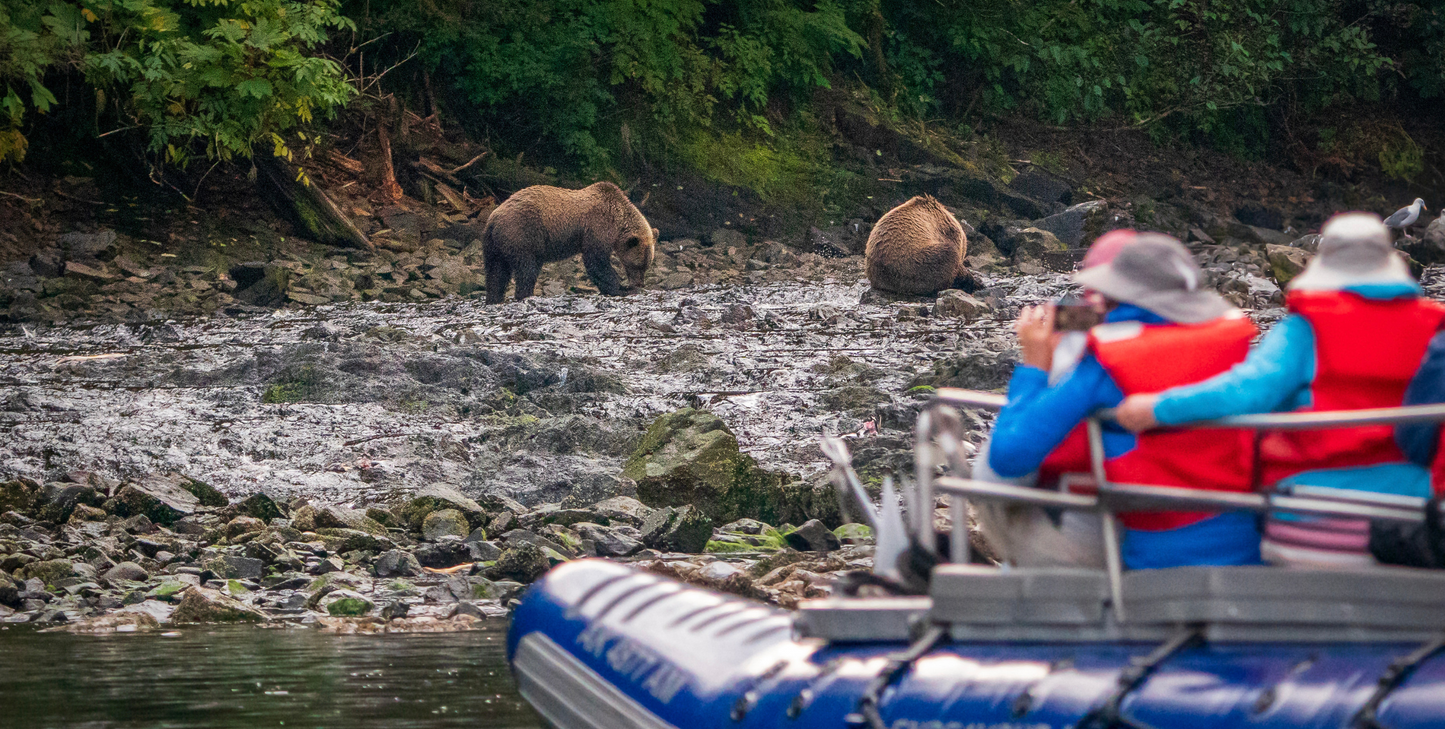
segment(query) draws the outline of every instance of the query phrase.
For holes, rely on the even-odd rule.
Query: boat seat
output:
[[[837,643],[890,641],[910,641],[914,626],[927,618],[933,601],[925,596],[912,597],[837,597],[802,601],[794,617],[794,627],[799,637],[819,638]]]
[[[1225,567],[1190,567],[1132,571],[1124,574],[1121,588],[1127,621],[1132,624],[1207,624],[1215,639],[1243,638],[1293,640],[1340,640],[1343,632],[1357,638],[1438,632],[1445,629],[1445,572],[1388,566],[1348,570],[1312,570],[1263,566],[1229,566]]]
[[[948,565],[940,565],[932,575],[933,618],[936,622],[1013,625],[1096,625],[1102,622],[1108,593],[1107,577],[1103,571],[1073,568],[1015,568],[1003,569],[978,565]]]

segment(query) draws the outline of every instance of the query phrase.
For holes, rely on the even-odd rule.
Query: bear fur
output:
[[[482,232],[487,304],[502,303],[509,282],[515,277],[515,300],[521,300],[533,294],[541,263],[564,260],[581,253],[588,276],[603,295],[619,295],[623,291],[610,257],[616,253],[633,287],[642,287],[644,274],[653,260],[657,232],[621,189],[609,182],[599,182],[577,191],[544,185],[527,187],[513,194],[492,211]]]
[[[944,206],[931,196],[923,195],[913,197],[884,214],[874,226],[867,241],[865,251],[866,273],[873,288],[896,293],[918,295],[933,294],[944,289],[955,287],[971,290],[974,286],[972,275],[966,271],[964,260],[967,248],[967,238],[962,226]]]

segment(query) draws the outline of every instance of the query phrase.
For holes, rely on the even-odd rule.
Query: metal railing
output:
[[[1038,507],[1097,512],[1101,518],[1105,562],[1114,614],[1121,623],[1126,618],[1122,594],[1122,557],[1117,512],[1148,511],[1243,511],[1261,514],[1275,512],[1411,524],[1423,523],[1428,499],[1351,490],[1301,486],[1288,494],[1255,491],[1246,493],[1166,486],[1110,482],[1105,471],[1101,421],[1112,417],[1112,411],[1100,411],[1086,421],[1092,476],[1097,487],[1097,495],[1078,494],[950,476],[934,476],[935,467],[943,462],[956,474],[970,472],[962,444],[963,426],[957,408],[999,411],[1007,401],[1003,395],[943,387],[919,417],[915,435],[916,480],[911,499],[905,489],[905,501],[914,535],[932,534],[934,493],[948,496],[951,521],[949,562],[968,563],[967,499],[998,501]],[[1247,429],[1260,432],[1445,422],[1445,404],[1345,411],[1247,415],[1189,424],[1187,428]],[[871,502],[846,460],[847,449],[834,439],[825,439],[825,451],[835,463],[835,474],[845,474],[854,500],[867,517],[872,517]],[[918,545],[933,550],[933,539],[918,539]]]

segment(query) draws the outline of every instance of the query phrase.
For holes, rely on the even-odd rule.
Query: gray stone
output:
[[[285,517],[280,508],[271,497],[262,492],[258,492],[237,503],[236,508],[239,513],[259,519],[265,522],[269,522],[273,519]]]
[[[507,547],[498,558],[492,568],[486,573],[494,579],[515,580],[522,583],[530,583],[546,572],[550,567],[550,563],[542,548],[528,542],[518,542]]]
[[[426,516],[432,512],[447,509],[453,509],[463,513],[471,527],[484,526],[487,521],[487,513],[477,502],[451,487],[441,484],[432,484],[417,491],[413,497],[401,511],[400,515],[404,523],[416,530],[421,530]]]
[[[156,524],[169,525],[195,512],[200,505],[198,498],[180,486],[180,476],[151,475],[138,482],[125,484],[115,496],[116,506],[114,512],[121,516],[144,516]]]
[[[1280,245],[1267,245],[1266,252],[1274,279],[1282,288],[1288,285],[1291,280],[1304,270],[1313,255],[1303,249]]]
[[[57,483],[46,483],[42,488],[35,503],[36,515],[39,519],[59,523],[67,521],[77,506],[83,504],[94,506],[99,505],[103,500],[93,487],[81,484],[55,482]]]
[[[834,551],[842,546],[837,536],[819,521],[815,519],[806,522],[793,531],[785,535],[785,539],[790,547],[799,551]]]
[[[381,609],[381,617],[385,620],[390,620],[407,617],[409,610],[409,604],[401,601],[395,601],[388,604]]]
[[[486,541],[469,541],[465,543],[470,551],[469,557],[471,561],[478,562],[487,562],[494,561],[499,558],[502,550],[497,545],[492,542]]]
[[[71,258],[88,258],[108,260],[114,256],[115,248],[117,241],[117,234],[111,230],[103,230],[96,233],[73,232],[62,235],[56,241],[57,245],[68,253]]]
[[[654,510],[636,499],[628,496],[615,496],[591,505],[590,510],[607,517],[610,523],[617,522],[640,526],[643,522]]]
[[[205,567],[224,579],[254,579],[262,576],[265,565],[261,560],[234,554],[225,554],[218,558],[206,562]]]
[[[771,527],[770,525],[753,519],[742,519],[720,526],[718,531],[751,535],[759,535]]]
[[[1020,230],[1014,237],[1013,242],[1014,246],[1012,256],[1015,263],[1044,259],[1048,254],[1064,252],[1068,247],[1053,233],[1037,227],[1031,227]]]
[[[620,557],[632,555],[643,549],[643,544],[608,527],[595,524],[582,523],[574,526],[583,539],[592,541],[597,556],[608,557]]]
[[[968,322],[987,315],[991,312],[991,308],[985,303],[960,290],[954,289],[948,289],[939,293],[935,302],[933,312],[934,316],[941,317],[958,318]]]
[[[463,538],[467,537],[471,529],[465,516],[459,511],[455,509],[441,509],[429,513],[424,517],[421,531],[424,539],[428,541],[435,541],[445,536],[453,536]]]
[[[1103,218],[1107,210],[1107,201],[1088,201],[1070,207],[1061,212],[1035,221],[1033,227],[1052,233],[1065,248],[1077,248],[1082,246],[1086,236],[1094,237],[1103,232]]]
[[[344,571],[345,567],[344,563],[339,557],[331,556],[320,560],[306,569],[307,573],[313,575],[324,575]]]
[[[642,528],[642,543],[649,547],[665,551],[687,553],[703,553],[712,533],[713,523],[711,519],[693,506],[683,506],[676,509],[668,508],[660,510],[647,520]]]
[[[118,564],[110,569],[103,575],[103,579],[108,583],[114,584],[127,581],[136,582],[148,580],[150,575],[142,568],[133,562],[126,561]]]
[[[390,550],[379,555],[376,559],[374,566],[375,574],[379,577],[408,576],[420,575],[423,571],[419,562],[411,553],[401,550]]]
[[[439,537],[435,542],[419,545],[414,552],[415,559],[423,566],[438,569],[454,566],[472,561],[470,545],[466,543],[459,537],[452,535]]]
[[[746,246],[747,240],[744,234],[735,230],[724,228],[717,228],[709,235],[709,241],[710,245],[726,248],[727,247],[741,247]]]
[[[266,620],[266,616],[258,610],[222,593],[217,590],[201,587],[192,587],[185,592],[185,596],[171,616],[171,622],[180,623],[216,623],[261,622]]]

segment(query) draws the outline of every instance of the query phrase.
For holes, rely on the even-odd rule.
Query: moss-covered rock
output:
[[[170,618],[172,623],[221,623],[262,622],[267,617],[258,610],[247,605],[216,590],[199,587],[193,587],[185,591],[184,597]]]
[[[546,572],[552,566],[547,556],[539,546],[525,542],[520,542],[505,549],[487,573],[492,579],[503,580],[514,580],[521,583],[530,583]]]
[[[218,490],[209,484],[193,478],[181,476],[179,485],[194,496],[202,506],[223,507],[228,505],[228,499]]]
[[[797,511],[799,507],[814,505],[814,499],[790,493],[791,476],[762,469],[753,458],[741,453],[735,436],[719,418],[710,412],[687,408],[658,417],[651,425],[624,467],[623,475],[637,483],[639,499],[652,508],[691,505],[714,521],[727,522],[742,518],[752,518],[774,523],[785,521],[803,521],[810,517],[827,518],[823,515]]]
[[[259,491],[234,505],[238,513],[260,519],[265,522],[269,522],[273,519],[285,516],[280,508],[270,496]]]
[[[200,505],[199,499],[180,486],[180,476],[150,476],[139,482],[126,484],[117,492],[114,501],[114,513],[124,517],[143,515],[155,523],[168,526],[196,511]]]
[[[401,509],[400,518],[410,529],[421,530],[426,516],[432,512],[447,509],[454,509],[464,515],[472,528],[485,526],[489,520],[486,512],[477,502],[451,487],[441,484],[432,484],[417,491],[411,500]]]
[[[72,561],[65,559],[53,559],[29,563],[16,571],[16,577],[21,580],[38,579],[47,585],[54,585],[57,581],[73,576],[74,568]]]
[[[665,508],[656,511],[645,521],[641,531],[643,543],[652,548],[670,552],[699,553],[704,552],[713,532],[713,520],[692,506],[683,506],[677,509]]]
[[[335,553],[342,553],[359,550],[381,552],[394,548],[395,544],[388,539],[356,529],[335,528],[318,529],[315,533],[325,545],[328,551]]]
[[[435,541],[444,536],[454,536],[464,538],[469,535],[471,528],[463,514],[455,509],[440,509],[427,514],[423,521],[421,532],[424,539],[428,541]]]
[[[10,510],[22,513],[28,513],[33,509],[37,495],[38,489],[34,484],[21,480],[13,480],[0,483],[0,514]]]
[[[349,590],[337,590],[327,594],[320,600],[319,604],[328,614],[338,617],[359,617],[369,614],[374,607],[371,601],[359,593]]]

